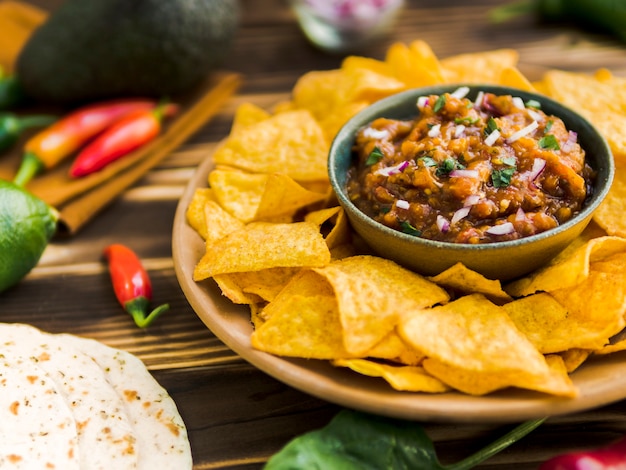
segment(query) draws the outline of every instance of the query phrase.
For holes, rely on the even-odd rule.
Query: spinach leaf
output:
[[[404,470],[409,469],[432,470],[467,470],[489,458],[523,437],[541,424],[545,418],[525,422],[519,425],[499,439],[471,456],[457,463],[445,466],[440,464],[433,443],[421,426],[414,422],[372,415],[365,413],[342,409],[327,426],[295,438],[269,460],[263,470],[300,470],[329,469],[352,470]]]

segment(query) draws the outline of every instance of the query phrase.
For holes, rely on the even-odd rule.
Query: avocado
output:
[[[34,32],[23,48],[17,60],[16,74],[25,94],[32,99],[48,103],[68,104],[131,95],[170,97],[184,91],[197,84],[218,66],[228,52],[237,28],[239,13],[238,2],[234,0],[67,0]]]

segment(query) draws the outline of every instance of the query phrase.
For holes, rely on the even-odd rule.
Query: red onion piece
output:
[[[478,171],[479,170],[458,169],[450,172],[449,175],[451,177],[462,177],[478,179],[480,175]]]
[[[466,207],[472,206],[476,204],[480,201],[480,196],[478,195],[469,195],[464,201],[464,206],[468,206]]]
[[[405,209],[405,210],[410,208],[410,205],[408,201],[404,200],[397,200],[396,203],[396,207],[400,208],[401,209]]]
[[[388,176],[401,173],[404,169],[406,169],[409,164],[408,160],[402,162],[393,166],[382,168],[376,171],[375,174],[379,175]]]
[[[448,231],[450,226],[450,222],[443,216],[442,215],[438,215],[436,221],[437,226],[439,230],[443,233],[444,233]]]
[[[540,158],[536,158],[533,162],[533,166],[530,172],[529,177],[530,181],[535,181],[540,174],[544,171],[546,165],[546,161]]]
[[[486,230],[486,233],[493,235],[503,235],[513,233],[515,229],[514,228],[513,224],[510,222],[505,222],[505,223],[493,226]]]
[[[471,206],[464,206],[456,211],[453,215],[452,220],[451,218],[450,224],[452,225],[456,223],[469,215],[471,208]]]

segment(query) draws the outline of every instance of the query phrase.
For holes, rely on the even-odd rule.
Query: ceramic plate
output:
[[[177,278],[185,295],[198,316],[212,332],[230,348],[254,366],[280,381],[313,396],[347,407],[387,416],[426,421],[483,422],[512,422],[552,415],[571,413],[597,407],[626,398],[626,356],[621,353],[589,360],[571,376],[581,394],[575,399],[563,399],[528,391],[510,389],[480,397],[475,397],[453,392],[441,394],[425,394],[395,391],[382,379],[366,377],[343,368],[336,368],[324,361],[284,358],[254,350],[250,345],[251,326],[249,308],[233,304],[225,298],[212,280],[195,283],[192,278],[194,268],[204,252],[204,242],[196,232],[186,224],[185,212],[196,188],[206,187],[207,176],[213,165],[210,157],[195,172],[178,205],[173,225],[173,254]]]

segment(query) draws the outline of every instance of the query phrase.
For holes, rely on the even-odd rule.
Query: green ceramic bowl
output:
[[[486,85],[469,85],[468,99],[474,99],[480,90],[497,94],[519,96],[525,101],[532,99],[540,102],[544,112],[561,118],[568,129],[577,132],[579,142],[585,151],[588,163],[597,173],[593,194],[578,215],[556,228],[534,235],[516,240],[473,245],[435,241],[402,233],[380,224],[363,213],[349,200],[346,190],[347,173],[352,163],[352,148],[357,130],[377,118],[406,119],[417,116],[416,100],[421,96],[455,91],[460,85],[445,85],[409,90],[379,101],[357,114],[340,129],[331,146],[328,163],[330,182],[354,229],[376,254],[395,261],[423,275],[434,275],[459,262],[491,279],[512,280],[540,267],[560,252],[580,234],[591,220],[593,213],[608,193],[614,175],[614,165],[611,152],[606,142],[594,126],[576,112],[544,96],[506,87]]]

